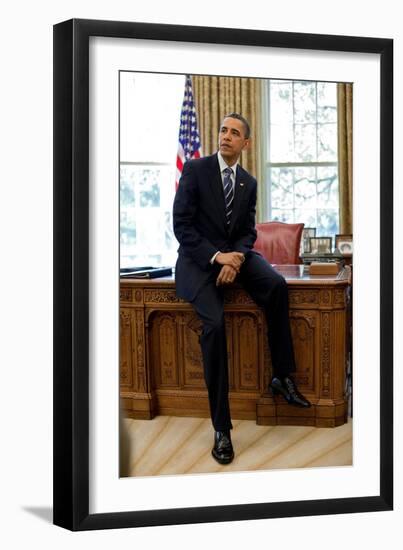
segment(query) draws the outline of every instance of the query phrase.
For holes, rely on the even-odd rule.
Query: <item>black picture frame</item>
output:
[[[309,239],[316,236],[316,227],[304,227],[301,240],[301,254],[306,253],[310,253],[310,241]]]
[[[393,43],[392,39],[325,35],[123,22],[73,19],[54,25],[54,523],[70,530],[84,530],[241,520],[391,510],[393,506],[393,328],[393,187]],[[381,215],[380,312],[380,494],[362,497],[268,503],[263,503],[89,514],[89,231],[89,39],[93,36],[237,45],[351,52],[375,53],[380,55],[381,138],[380,157],[380,209]]]

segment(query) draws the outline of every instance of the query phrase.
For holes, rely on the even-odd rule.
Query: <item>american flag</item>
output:
[[[200,158],[201,154],[201,146],[200,139],[197,127],[197,122],[196,111],[193,97],[192,84],[190,75],[186,75],[185,89],[180,120],[179,141],[176,165],[176,188],[177,190],[185,161],[194,158]]]

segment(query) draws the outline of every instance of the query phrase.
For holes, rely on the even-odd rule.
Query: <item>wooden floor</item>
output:
[[[141,476],[204,473],[226,471],[238,471],[337,466],[352,465],[352,421],[337,428],[318,428],[295,426],[258,426],[254,421],[234,420],[231,435],[235,453],[234,462],[224,466],[218,464],[210,454],[213,443],[213,432],[210,419],[159,416],[151,420],[140,420],[126,419],[122,420],[121,440],[127,465],[120,475]]]

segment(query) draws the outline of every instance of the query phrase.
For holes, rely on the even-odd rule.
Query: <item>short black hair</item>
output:
[[[226,118],[232,118],[240,120],[243,123],[245,131],[245,139],[249,139],[251,131],[250,132],[250,127],[248,122],[243,116],[238,113],[232,113],[225,115],[222,120]]]

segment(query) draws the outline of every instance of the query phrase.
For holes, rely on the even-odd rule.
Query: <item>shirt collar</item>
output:
[[[234,175],[236,174],[237,164],[238,166],[238,161],[236,161],[233,165],[229,166],[227,164],[223,158],[220,152],[218,150],[217,155],[220,168],[220,173],[222,174],[223,171],[228,167],[230,167],[233,171]]]

